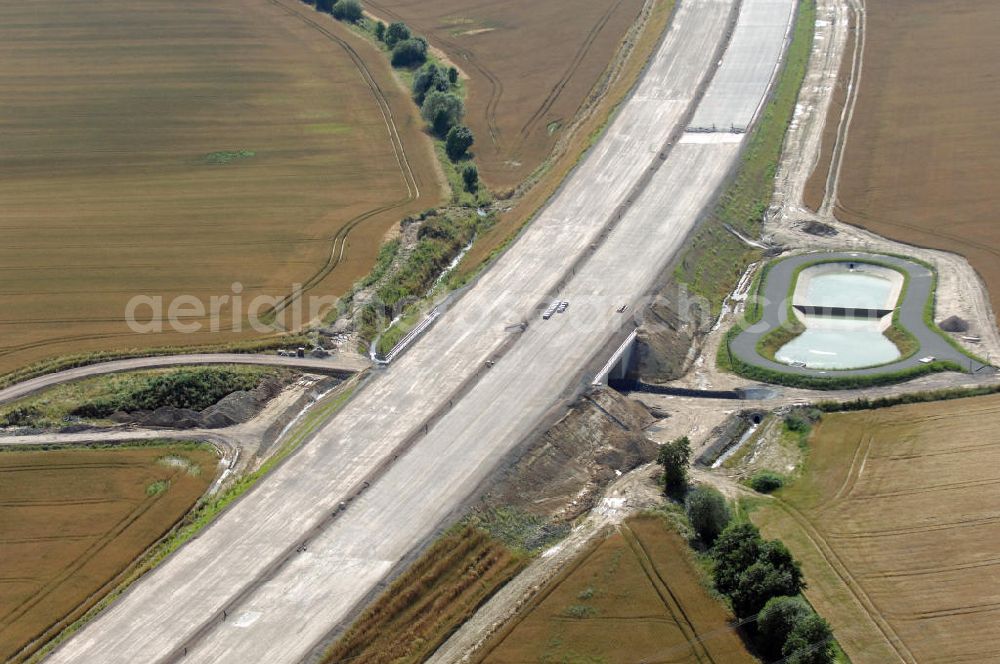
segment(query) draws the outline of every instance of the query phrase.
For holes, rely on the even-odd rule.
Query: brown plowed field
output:
[[[804,476],[751,514],[767,535],[781,537],[803,563],[809,587],[806,593],[819,612],[832,623],[839,642],[855,664],[898,662],[985,662],[1000,659],[1000,440],[1000,396],[991,396],[939,403],[901,406],[877,411],[827,415],[814,432]]]
[[[581,559],[572,569],[541,592],[533,607],[489,647],[480,661],[492,664],[523,664],[529,662],[593,662],[630,664],[649,662],[736,664],[755,662],[729,624],[732,618],[723,605],[708,595],[686,543],[659,518],[634,518]]]
[[[0,130],[3,136],[0,169],[0,373],[44,357],[100,349],[217,343],[256,334],[230,332],[229,302],[223,306],[221,333],[135,335],[123,323],[126,302],[134,295],[163,296],[166,304],[177,294],[191,294],[207,305],[212,295],[232,295],[231,284],[241,282],[244,312],[256,294],[287,295],[295,283],[315,284],[315,294],[340,294],[370,268],[386,231],[407,214],[436,205],[440,199],[438,168],[414,105],[396,83],[383,54],[344,27],[295,0],[91,0],[66,4],[14,2],[0,6]],[[343,253],[340,240],[350,230]]]
[[[206,490],[217,473],[217,458],[210,450],[168,445],[135,448],[0,452],[0,662],[6,659],[47,630],[64,626],[77,618],[112,586],[115,578],[177,522]]]
[[[840,219],[905,242],[957,252],[967,257],[989,286],[994,311],[1000,311],[1000,226],[998,222],[996,184],[1000,173],[1000,86],[997,82],[1000,42],[996,35],[1000,19],[1000,3],[977,0],[867,0],[867,32],[858,102],[849,132],[835,213]]]
[[[473,149],[483,177],[492,187],[503,189],[516,185],[541,164],[611,61],[627,31],[639,16],[643,0],[609,0],[603,3],[584,0],[512,0],[470,3],[466,0],[369,0],[364,4],[385,21],[402,20],[444,51],[468,77],[467,122],[478,140]]]

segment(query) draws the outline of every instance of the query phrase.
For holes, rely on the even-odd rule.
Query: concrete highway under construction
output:
[[[566,405],[635,325],[629,313],[655,285],[737,162],[746,128],[761,108],[789,38],[796,2],[788,0],[679,0],[669,29],[642,78],[602,136],[543,211],[479,280],[451,302],[412,347],[371,378],[313,438],[195,539],[164,562],[52,654],[52,662],[298,662],[308,658],[369,597],[406,556],[454,518],[503,458]],[[541,313],[555,299],[569,301],[567,310],[543,320]]]

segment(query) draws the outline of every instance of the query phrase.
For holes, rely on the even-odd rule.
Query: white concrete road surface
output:
[[[579,383],[580,372],[627,322],[615,309],[642,296],[660,275],[738,155],[739,143],[677,143],[660,159],[667,142],[688,117],[697,91],[715,67],[731,18],[732,0],[681,0],[671,28],[634,95],[626,102],[603,137],[549,205],[504,256],[401,358],[374,379],[310,442],[191,543],[174,555],[52,655],[52,662],[299,662],[382,580],[388,571],[460,506],[506,455]],[[544,322],[534,307],[553,291],[571,303],[567,311]],[[602,243],[601,236],[629,196],[636,198]],[[631,190],[647,172],[653,179],[640,196]],[[524,320],[531,323],[523,333],[505,332],[505,326]],[[344,511],[336,513],[339,502],[358,493]],[[758,0],[744,0],[745,14]]]
[[[689,127],[703,129],[715,128],[719,131],[729,131],[734,128],[743,132],[752,124],[767,90],[778,70],[779,58],[791,33],[791,20],[796,4],[783,0],[756,0],[745,3],[739,23],[727,49],[726,54]]]

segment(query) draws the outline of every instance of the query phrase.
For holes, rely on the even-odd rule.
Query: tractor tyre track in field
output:
[[[584,59],[588,54],[597,38],[624,0],[618,0],[614,3],[609,5],[608,9],[591,29],[563,75],[552,88],[546,98],[534,113],[521,128],[519,145],[523,143],[534,129],[536,124],[550,109],[575,74]]]
[[[275,314],[279,313],[299,298],[302,294],[316,286],[340,264],[344,256],[349,235],[354,228],[373,216],[399,208],[420,198],[420,191],[398,132],[390,105],[386,96],[363,59],[350,44],[313,18],[279,0],[267,1],[289,15],[297,18],[342,48],[354,64],[365,83],[370,89],[382,116],[403,181],[407,189],[407,196],[393,203],[370,210],[344,223],[333,236],[330,254],[325,264],[303,283],[300,290],[283,298],[271,311]]]
[[[706,661],[717,664],[711,654],[699,638],[697,630],[678,599],[666,581],[659,573],[648,552],[640,539],[626,524],[621,524],[620,529],[625,541],[631,549],[643,571],[675,623],[684,635],[691,650],[698,662]]]
[[[855,0],[850,3],[856,17],[855,25],[854,46],[852,55],[851,74],[848,80],[849,87],[839,122],[832,152],[830,166],[825,187],[824,198],[820,206],[820,213],[825,216],[831,215],[831,210],[838,205],[838,189],[850,127],[853,117],[861,81],[866,33],[866,9],[863,0]]]
[[[878,608],[840,559],[821,533],[804,515],[791,505],[774,496],[772,503],[799,524],[800,530],[829,568],[833,570],[854,599],[861,610],[882,635],[892,651],[906,664],[917,664],[916,660],[906,645],[880,613]]]
[[[842,498],[849,497],[857,482],[860,470],[863,464],[859,465],[858,461],[862,456],[862,450],[864,450],[864,457],[866,460],[870,450],[872,440],[872,436],[868,436],[863,443],[858,445],[843,483],[834,496],[830,503],[827,507],[831,506],[836,503]]]
[[[485,118],[492,144],[497,151],[501,149],[500,138],[501,133],[496,120],[497,109],[504,90],[502,81],[489,69],[480,62],[474,54],[456,43],[437,34],[434,41],[462,58],[463,62],[483,76],[490,83],[490,91],[485,110]],[[376,2],[369,1],[367,4],[382,16],[402,22],[403,18],[397,13]]]
[[[0,629],[9,626],[13,621],[17,620],[56,590],[109,545],[157,503],[163,494],[158,493],[148,497],[140,503],[114,526],[100,536],[75,560],[30,597],[10,609],[4,616],[0,617]],[[170,479],[175,478],[178,473],[174,473]],[[87,505],[89,501],[79,501]],[[45,503],[35,503],[39,505],[45,505]]]

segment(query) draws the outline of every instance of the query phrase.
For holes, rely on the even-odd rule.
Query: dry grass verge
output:
[[[414,663],[423,661],[492,594],[525,566],[528,557],[516,553],[478,528],[467,525],[455,529],[438,540],[360,616],[349,630],[327,652],[322,661],[326,664],[347,661],[358,663]]]

